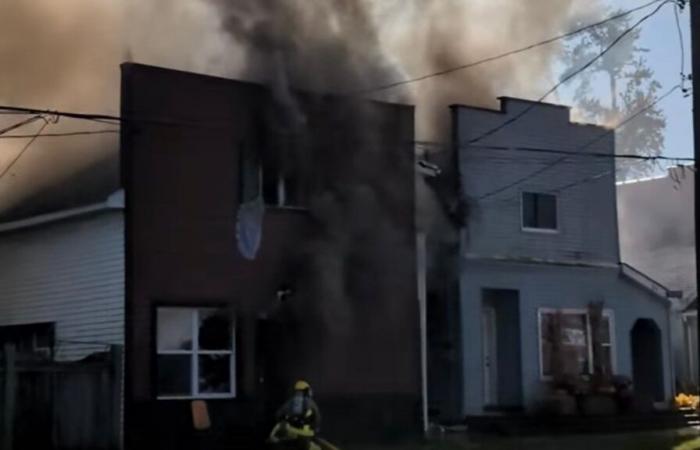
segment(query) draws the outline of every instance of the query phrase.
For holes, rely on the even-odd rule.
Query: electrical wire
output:
[[[678,3],[674,3],[674,9],[673,7],[676,26],[678,33],[680,52],[680,66],[681,88],[685,91],[685,83],[686,79],[685,68],[685,47],[683,35],[681,27],[679,15],[679,11],[681,7]]]
[[[623,39],[643,23],[656,14],[667,4],[672,0],[666,0],[657,7],[650,13],[646,15],[624,31],[598,54],[582,66],[564,77],[557,83],[534,102],[517,114],[497,126],[466,142],[467,145],[476,143],[492,135],[517,121],[531,111],[547,97],[554,92],[560,87],[572,79],[592,66],[597,61],[604,56]]]
[[[61,137],[81,136],[90,135],[112,134],[116,134],[121,131],[118,129],[107,129],[103,130],[77,131],[71,132],[67,132],[45,133],[38,136],[38,138]],[[21,135],[0,135],[0,139],[20,139],[31,138],[35,136],[31,134],[23,134]]]
[[[37,133],[33,135],[29,141],[21,150],[16,156],[5,168],[0,174],[0,181],[18,161],[31,146],[46,127],[50,123],[47,119],[42,117],[44,123],[37,132]]]
[[[8,132],[12,131],[16,129],[34,122],[34,121],[38,120],[42,118],[39,114],[35,116],[31,117],[14,124],[2,129],[0,129],[0,136],[1,136]]]
[[[538,148],[534,148],[490,146],[469,146],[469,148],[476,149],[501,150],[506,151],[524,151],[538,153],[557,154],[564,155],[541,168],[512,182],[478,197],[474,200],[480,201],[498,194],[531,179],[552,168],[560,164],[570,157],[590,157],[599,158],[630,159],[648,161],[654,161],[665,160],[677,162],[682,161],[694,161],[694,158],[682,158],[668,157],[660,155],[653,156],[643,155],[614,154],[595,152],[580,153],[585,149],[596,143],[611,133],[614,133],[645,112],[653,108],[659,103],[681,87],[676,85],[654,101],[617,124],[614,128],[607,130],[577,149],[572,151]]]
[[[654,0],[629,10],[621,12],[595,23],[590,24],[563,34],[523,47],[479,60],[450,68],[438,71],[413,78],[394,82],[384,85],[355,92],[349,95],[357,95],[368,94],[387,90],[401,86],[418,82],[435,77],[447,75],[455,72],[464,70],[521,53],[568,38],[603,25],[609,22],[617,20],[644,9],[663,0]]]

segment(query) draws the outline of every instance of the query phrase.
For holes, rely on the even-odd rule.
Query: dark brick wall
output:
[[[357,105],[345,106],[339,98],[300,96],[307,119],[307,152],[292,154],[313,191],[331,192],[339,222],[355,221],[351,234],[355,247],[373,249],[372,253],[354,252],[350,271],[343,276],[353,322],[333,324],[329,318],[328,304],[313,275],[315,252],[334,227],[323,214],[323,197],[308,210],[266,209],[262,245],[256,261],[245,261],[238,253],[235,234],[236,213],[239,200],[239,153],[245,144],[269,149],[269,134],[264,131],[276,109],[269,93],[263,86],[135,64],[122,65],[122,175],[126,196],[126,347],[126,415],[127,437],[170,430],[174,435],[192,436],[188,401],[156,401],[154,391],[154,312],[157,304],[224,305],[236,311],[238,342],[238,399],[211,403],[214,426],[263,425],[271,407],[281,400],[289,383],[299,376],[311,379],[319,398],[402,398],[400,402],[333,401],[326,419],[329,431],[353,426],[343,412],[345,404],[384,414],[374,427],[416,428],[419,387],[419,344],[415,272],[413,167],[412,163],[413,107],[373,103],[360,108],[372,116],[372,132],[359,141],[353,118],[358,115]],[[299,293],[288,308],[261,328],[257,317],[272,303],[278,288],[291,283]],[[345,199],[355,191],[367,196],[368,202]],[[361,187],[354,190],[345,189],[354,183]]]

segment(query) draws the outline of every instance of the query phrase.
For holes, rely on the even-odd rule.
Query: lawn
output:
[[[591,434],[585,435],[575,435],[559,437],[489,438],[475,438],[464,435],[453,435],[441,440],[436,440],[421,444],[408,444],[392,446],[345,446],[341,450],[516,450],[700,450],[700,432],[693,430],[682,431],[649,432],[600,435]]]

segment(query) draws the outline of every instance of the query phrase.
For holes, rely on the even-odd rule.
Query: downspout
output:
[[[675,398],[676,394],[676,387],[675,364],[675,356],[673,346],[672,329],[672,325],[671,316],[673,307],[673,303],[667,295],[667,300],[669,301],[669,305],[666,312],[667,318],[667,336],[668,356],[670,373],[671,391],[671,398]]]
[[[427,261],[426,236],[425,232],[416,232],[416,241],[417,287],[419,310],[420,346],[421,368],[421,389],[422,411],[422,425],[423,433],[427,435],[429,428],[428,405],[427,362],[427,277]]]

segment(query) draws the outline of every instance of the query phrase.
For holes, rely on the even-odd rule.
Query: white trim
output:
[[[602,268],[619,270],[619,264],[615,263],[601,262],[591,261],[589,262],[577,260],[551,260],[549,259],[502,255],[482,255],[465,251],[462,255],[465,259],[470,260],[487,261],[491,262],[504,263],[527,264],[548,265],[555,265],[575,267],[586,268]]]
[[[558,194],[539,192],[520,190],[520,219],[521,231],[531,233],[556,234],[560,233],[559,200]],[[524,194],[542,195],[546,195],[554,197],[555,203],[555,214],[556,228],[534,227],[527,227],[524,223]]]
[[[119,190],[112,194],[103,202],[93,204],[85,206],[58,211],[9,222],[0,223],[0,233],[14,231],[24,229],[55,222],[96,212],[108,210],[116,210],[124,208],[124,202],[123,191]]]
[[[156,344],[156,358],[160,355],[175,355],[188,356],[190,359],[190,371],[191,375],[190,386],[190,394],[184,395],[156,395],[157,400],[180,400],[203,399],[226,399],[235,398],[237,394],[236,351],[236,329],[235,322],[232,322],[231,331],[231,349],[211,350],[207,350],[199,349],[199,336],[200,314],[201,310],[216,310],[216,307],[200,306],[159,306],[156,309],[156,316],[159,310],[168,309],[180,309],[187,310],[190,314],[191,318],[192,336],[192,348],[188,350],[159,350],[157,341]],[[200,355],[227,355],[229,358],[229,391],[220,393],[201,393],[199,390],[199,359]]]

